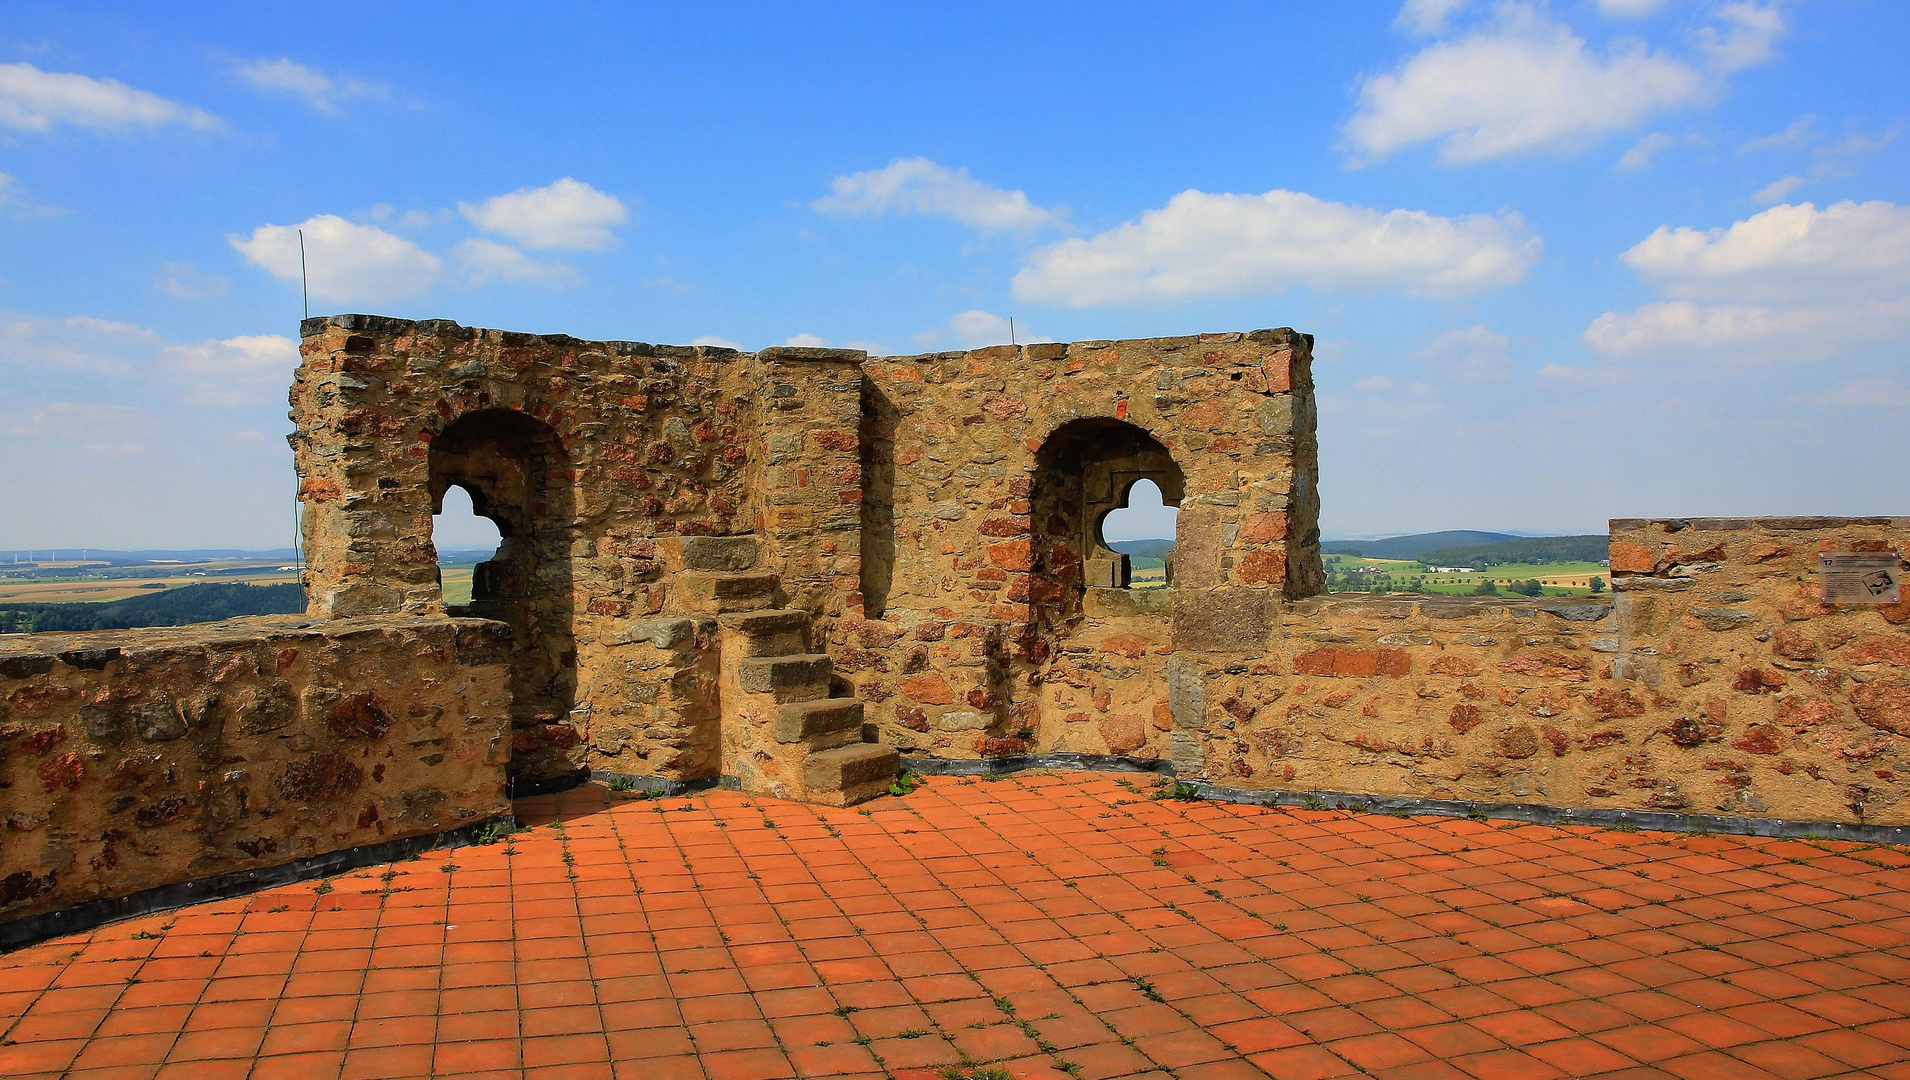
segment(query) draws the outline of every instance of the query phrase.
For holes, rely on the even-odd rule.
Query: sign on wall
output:
[[[1894,605],[1900,600],[1899,557],[1895,552],[1867,553],[1821,553],[1819,575],[1824,603],[1850,605]]]

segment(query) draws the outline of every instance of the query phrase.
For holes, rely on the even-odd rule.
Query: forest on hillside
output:
[[[1518,538],[1485,543],[1454,546],[1424,552],[1417,556],[1418,562],[1430,566],[1466,566],[1478,568],[1511,564],[1539,564],[1584,562],[1599,563],[1607,557],[1608,538],[1606,534],[1572,536]]]
[[[301,586],[295,583],[256,585],[241,583],[201,583],[110,602],[39,603],[0,605],[0,633],[89,631],[193,624],[249,615],[301,613],[305,607]]]

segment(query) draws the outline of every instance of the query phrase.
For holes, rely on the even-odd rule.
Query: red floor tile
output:
[[[1171,1070],[1183,1080],[1371,1076],[1391,1080],[1600,1075],[1619,1077],[1910,1076],[1908,854],[1887,848],[1468,822],[1151,800],[1107,775],[1026,773],[993,782],[940,777],[910,795],[851,810],[798,806],[727,792],[660,800],[615,798],[598,786],[518,802],[519,819],[538,824],[511,841],[340,875],[322,895],[311,882],[138,921],[0,956],[0,1076],[354,1079],[418,1076],[760,1080],[828,1076],[939,1080],[945,1067],[999,1063],[1018,1080],[1110,1080]]]

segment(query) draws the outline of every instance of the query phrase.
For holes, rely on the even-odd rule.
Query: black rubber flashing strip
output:
[[[1662,831],[1910,845],[1910,826],[1897,826],[1690,814],[1658,811],[1555,807],[1541,804],[1499,803],[1315,791],[1245,790],[1198,780],[1175,782],[1187,797],[1232,803],[1395,814],[1511,820],[1548,825],[1578,825]],[[1055,769],[1112,772],[1149,772],[1171,777],[1174,771],[1170,762],[1088,754],[1041,754],[978,760],[903,758],[902,767],[923,775],[978,775],[1005,774],[1030,769]]]
[[[1050,753],[963,760],[920,757],[903,757],[900,764],[903,769],[922,775],[983,775],[1009,773],[1030,769],[1056,769],[1173,775],[1172,763],[1163,760],[1074,753]]]
[[[589,781],[604,783],[614,791],[636,791],[657,797],[675,797],[712,789],[739,790],[739,784],[735,777],[715,776],[686,781],[671,781],[651,776],[618,773],[602,770],[591,770]]]
[[[362,867],[398,861],[435,849],[468,846],[501,826],[506,833],[515,825],[512,815],[505,814],[447,831],[421,835],[333,851],[272,866],[233,872],[197,880],[158,886],[125,896],[84,902],[68,908],[0,923],[0,954],[56,937],[90,930],[106,924],[204,902],[250,894],[269,888],[329,876]]]
[[[507,799],[517,799],[561,792],[581,786],[591,780],[592,774],[588,769],[553,777],[530,779],[511,779],[506,781],[505,795]]]

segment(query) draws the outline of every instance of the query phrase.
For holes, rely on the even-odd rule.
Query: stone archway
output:
[[[572,776],[585,768],[584,748],[573,718],[577,689],[571,561],[575,498],[568,457],[559,436],[548,423],[516,410],[497,408],[465,413],[432,439],[429,455],[430,496],[434,514],[442,509],[444,494],[454,486],[469,492],[475,513],[496,523],[502,539],[495,557],[475,567],[471,603],[448,610],[453,614],[497,619],[513,626],[512,685],[513,743],[510,773],[516,783]]]
[[[1127,505],[1129,492],[1140,480],[1150,480],[1160,489],[1164,505],[1179,506],[1185,492],[1185,474],[1166,448],[1143,428],[1114,418],[1088,418],[1068,422],[1055,430],[1037,451],[1031,494],[1031,513],[1039,586],[1030,589],[1035,622],[1056,631],[1080,617],[1083,594],[1090,588],[1125,588],[1129,582],[1128,558],[1105,543],[1100,524],[1108,514]]]

